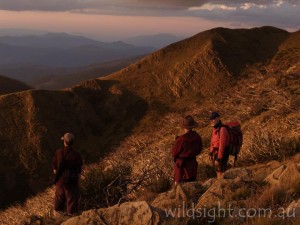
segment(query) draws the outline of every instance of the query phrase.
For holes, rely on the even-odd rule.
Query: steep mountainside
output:
[[[25,84],[19,81],[9,78],[5,77],[0,75],[0,95],[16,92],[23,91],[27,90],[32,89],[32,88]]]
[[[216,93],[234,79],[240,74],[242,70],[255,63],[266,63],[272,59],[281,43],[291,35],[287,32],[276,28],[267,27],[247,30],[243,29],[234,30],[222,28],[218,28],[201,33],[183,41],[171,45],[148,56],[137,63],[112,75],[104,79],[117,79],[128,88],[139,95],[149,99],[155,99],[161,101],[169,101],[179,97],[188,96],[192,96],[203,97],[212,95]]]
[[[139,97],[135,96],[126,90],[120,87],[117,82],[109,81],[89,81],[79,86],[63,91],[44,91],[38,90],[22,92],[14,94],[0,96],[1,113],[0,114],[0,141],[1,145],[0,158],[0,173],[1,181],[0,194],[1,206],[41,190],[51,183],[51,161],[55,150],[63,145],[59,138],[66,132],[73,132],[76,137],[76,147],[83,155],[86,162],[91,162],[96,160],[114,145],[118,145],[119,141],[129,134],[131,129],[144,113],[146,109],[146,105]]]
[[[0,142],[2,146],[0,153],[0,176],[3,182],[0,191],[2,205],[43,189],[47,184],[51,170],[49,166],[54,150],[61,145],[59,138],[64,132],[73,131],[77,137],[76,147],[82,152],[87,163],[96,161],[106,152],[116,149],[117,154],[112,158],[114,162],[126,162],[133,163],[134,171],[141,171],[139,165],[143,165],[145,160],[155,155],[152,162],[158,169],[167,167],[171,168],[168,151],[174,140],[180,115],[188,113],[194,114],[201,126],[198,131],[203,135],[206,146],[209,138],[209,128],[207,124],[208,110],[219,110],[227,119],[241,120],[245,133],[245,159],[257,160],[256,155],[251,155],[253,149],[263,149],[258,155],[269,155],[265,150],[270,142],[274,145],[274,157],[282,154],[281,147],[287,145],[286,149],[290,154],[299,148],[299,133],[293,131],[299,129],[298,113],[299,107],[299,64],[294,67],[283,57],[299,57],[298,33],[291,33],[270,27],[234,30],[219,28],[204,32],[183,41],[173,44],[146,57],[137,63],[107,77],[89,81],[70,89],[59,91],[29,91],[0,97]],[[282,137],[282,127],[285,123],[284,132],[292,137]],[[168,174],[168,171],[163,171],[162,174]],[[286,120],[281,119],[286,114]],[[273,129],[271,134],[268,129]]]

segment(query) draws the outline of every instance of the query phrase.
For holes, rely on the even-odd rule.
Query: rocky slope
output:
[[[272,60],[279,47],[290,42],[294,43],[296,38],[295,35],[279,29],[270,27],[264,27],[249,30],[243,29],[238,29],[234,30],[222,28],[218,28],[203,32],[185,40],[166,47],[144,58],[143,60],[105,78],[108,80],[112,79],[121,81],[128,89],[139,95],[151,100],[153,99],[164,102],[187,96],[192,97],[204,98],[212,95],[223,89],[233,80],[242,74],[248,67],[257,63],[262,63],[266,66]],[[294,47],[300,45],[297,42]]]
[[[0,177],[2,178],[0,196],[2,206],[13,200],[18,200],[29,194],[33,194],[41,190],[51,183],[51,161],[55,150],[59,148],[62,144],[59,138],[66,132],[72,131],[76,136],[76,148],[80,151],[87,162],[91,162],[97,159],[105,153],[111,146],[116,145],[126,136],[130,133],[130,130],[139,119],[145,113],[146,105],[139,97],[133,95],[125,89],[119,87],[116,82],[102,81],[89,81],[71,89],[60,91],[47,91],[37,90],[22,92],[10,95],[4,95],[0,97],[1,112],[0,119],[0,132],[1,152]]]
[[[13,200],[19,200],[30,193],[34,194],[47,186],[51,170],[49,165],[55,149],[61,145],[59,138],[65,131],[73,131],[77,137],[76,148],[83,154],[87,164],[97,160],[112,149],[114,153],[104,158],[103,163],[129,163],[133,169],[133,177],[139,174],[142,165],[154,166],[158,174],[172,178],[172,165],[168,151],[174,140],[174,135],[178,133],[178,122],[183,114],[193,114],[200,124],[199,130],[207,147],[210,131],[207,125],[208,110],[218,110],[224,115],[224,120],[241,120],[245,135],[245,141],[242,160],[255,162],[281,158],[299,152],[299,79],[300,65],[290,59],[299,58],[299,32],[291,33],[270,27],[234,30],[219,28],[204,32],[183,41],[173,44],[146,57],[137,63],[107,77],[89,81],[73,88],[59,91],[29,91],[0,97],[1,114],[0,119],[0,139],[3,147],[0,153],[1,158],[0,175],[3,181],[1,188],[1,204],[6,205]],[[199,160],[205,162],[205,152]]]
[[[71,218],[61,216],[57,218],[47,215],[51,210],[51,205],[49,201],[54,193],[53,190],[49,190],[42,195],[29,199],[24,205],[10,209],[0,213],[0,221],[4,224],[21,224],[31,225],[41,223],[50,225],[59,224],[69,225],[124,224],[207,224],[214,219],[219,224],[283,224],[287,222],[296,225],[300,215],[300,206],[299,202],[300,192],[299,186],[300,170],[300,154],[282,162],[276,161],[245,167],[232,168],[225,173],[226,179],[217,180],[213,178],[207,180],[188,183],[184,184],[180,187],[172,188],[166,192],[158,194],[151,200],[141,200],[132,202],[128,202],[106,208],[93,209],[83,212],[78,216]],[[265,215],[261,214],[261,218],[254,218],[246,214],[248,209],[252,214],[254,209],[264,209],[268,210]],[[222,210],[228,210],[225,219],[222,213],[210,211],[214,206],[218,206]],[[43,207],[39,209],[35,205],[42,201]],[[283,218],[276,218],[276,215],[281,215]],[[200,217],[200,211],[204,216]]]
[[[210,179],[203,183],[199,182],[186,183],[176,188],[164,193],[159,194],[154,200],[148,203],[144,201],[134,202],[129,202],[102,209],[91,210],[84,212],[79,216],[66,220],[62,225],[127,224],[211,224],[213,220],[217,224],[260,224],[258,219],[252,216],[254,211],[264,209],[269,210],[264,215],[260,212],[261,218],[265,219],[264,225],[268,220],[268,224],[283,224],[289,221],[289,224],[299,224],[300,211],[299,186],[295,190],[293,185],[299,185],[300,171],[299,156],[290,161],[286,161],[282,164],[276,161],[246,168],[237,168],[227,171],[225,174],[226,179]],[[295,195],[287,200],[277,192],[278,190],[287,195]],[[264,170],[263,174],[260,170]]]

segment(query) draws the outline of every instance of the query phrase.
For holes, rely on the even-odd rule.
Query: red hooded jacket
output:
[[[225,149],[229,144],[229,135],[228,131],[226,127],[221,126],[221,128],[213,128],[211,139],[210,152],[214,154],[217,154],[217,158],[220,159],[222,159],[224,155]]]

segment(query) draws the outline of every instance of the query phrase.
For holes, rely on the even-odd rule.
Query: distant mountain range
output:
[[[85,74],[90,74],[91,68],[95,66],[102,71],[104,71],[97,66],[101,64],[101,68],[105,68],[105,64],[109,64],[110,70],[104,69],[110,73],[122,68],[119,65],[129,66],[125,62],[132,62],[132,58],[143,56],[156,50],[183,39],[182,37],[178,37],[170,34],[161,34],[135,37],[121,41],[108,43],[87,38],[83,36],[76,35],[72,35],[65,33],[52,33],[44,31],[20,29],[0,29],[0,73],[8,77],[30,84],[40,81],[46,82],[45,85],[41,83],[37,86],[45,88],[65,87],[66,83],[58,84],[60,77],[67,77],[71,74],[76,74],[78,83],[85,77],[79,78],[78,73],[79,71]],[[112,65],[116,65],[116,69],[113,69]],[[82,72],[89,67],[87,72]],[[100,73],[99,76],[107,74]],[[52,80],[51,76],[54,76]]]
[[[70,35],[63,33],[49,33],[41,36],[23,36],[19,37],[15,36],[8,36],[0,37],[0,66],[5,66],[23,63],[23,64],[28,63],[44,66],[57,67],[75,67],[115,60],[133,56],[146,54],[154,51],[156,49],[149,47],[139,47],[124,43],[125,42],[118,42],[106,43],[89,39],[81,36]]]
[[[146,35],[134,37],[127,39],[124,40],[125,43],[131,44],[137,46],[148,46],[153,47],[159,49],[171,44],[179,41],[184,39],[186,37],[181,37],[170,34],[164,33],[160,34],[152,35]]]
[[[53,90],[57,89],[61,89],[71,87],[75,85],[90,79],[94,79],[110,74],[128,66],[135,63],[143,57],[139,56],[137,57],[132,57],[114,61],[96,64],[94,64],[87,66],[74,69],[62,69],[52,70],[53,73],[46,76],[37,76],[31,79],[26,82],[33,87],[39,89]]]
[[[175,42],[182,40],[187,37],[172,35],[174,34],[164,33],[158,33],[160,34],[146,35],[141,35],[132,37],[125,39],[120,39],[120,41],[136,46],[146,46],[153,47],[157,49],[159,49]],[[0,28],[0,37],[2,36],[3,37],[8,36],[13,37],[22,47],[24,44],[23,40],[21,41],[22,36],[23,37],[31,37],[35,38],[37,36],[44,36],[48,37],[54,34],[55,36],[59,35],[59,34],[64,37],[65,33],[52,33],[48,31],[37,30],[29,29],[4,28]],[[98,38],[91,37],[91,39],[95,39],[96,40]],[[8,43],[11,43],[11,40],[8,40]],[[31,41],[27,39],[25,42]],[[45,46],[40,46],[43,47]]]
[[[50,164],[55,149],[61,147],[60,137],[65,132],[72,131],[77,137],[75,147],[85,158],[85,165],[94,162],[98,163],[86,168],[85,172],[92,178],[99,174],[94,168],[101,165],[100,169],[125,165],[134,172],[130,179],[135,180],[142,175],[149,174],[157,186],[157,177],[172,181],[173,164],[169,150],[179,129],[179,123],[183,115],[192,114],[200,125],[195,129],[201,134],[205,148],[198,160],[201,167],[201,180],[211,179],[210,162],[207,149],[211,134],[208,118],[210,110],[219,110],[224,121],[237,121],[241,123],[244,135],[242,152],[239,156],[239,165],[237,178],[243,187],[251,188],[250,196],[222,198],[225,204],[234,201],[242,205],[259,201],[265,206],[265,199],[270,199],[271,204],[281,204],[288,205],[291,199],[299,196],[290,190],[299,190],[299,185],[286,184],[289,190],[279,189],[287,201],[273,201],[275,194],[269,195],[269,185],[260,185],[271,170],[291,165],[292,170],[286,169],[284,173],[294,178],[299,164],[299,155],[294,157],[295,163],[286,160],[289,156],[299,152],[300,146],[300,84],[300,31],[291,33],[271,26],[251,29],[234,29],[218,28],[206,31],[174,44],[168,46],[109,76],[88,81],[69,89],[58,91],[35,90],[0,96],[0,113],[0,175],[1,179],[0,192],[0,207],[5,207],[13,202],[41,192],[49,185],[52,170]],[[43,209],[49,216],[49,210],[43,206],[49,201],[38,194],[36,202],[29,201],[19,205],[27,210],[31,206],[30,214],[38,215]],[[13,208],[6,224],[12,224],[11,220],[19,214],[24,216],[28,222],[29,215]],[[148,188],[154,183],[146,182],[142,193],[149,201]],[[254,168],[241,168],[251,162],[258,165]],[[257,163],[263,160],[270,162],[263,167]],[[47,189],[46,194],[53,197],[53,193]],[[241,179],[240,174],[246,174],[247,179]],[[203,185],[197,191],[202,193]],[[160,203],[162,194],[158,194]],[[92,215],[88,212],[81,215]],[[220,189],[217,182],[215,188]],[[118,179],[120,174],[114,174]]]
[[[0,192],[0,207],[6,206],[14,201],[43,190],[49,183],[49,177],[52,172],[49,164],[53,155],[53,151],[61,146],[60,136],[70,130],[77,136],[76,149],[81,152],[87,163],[96,161],[106,153],[118,146],[130,135],[138,133],[160,144],[151,149],[155,155],[158,151],[166,152],[174,138],[174,133],[169,131],[169,125],[180,119],[170,116],[175,112],[196,114],[202,125],[198,129],[204,134],[209,109],[218,109],[242,121],[247,130],[260,130],[263,126],[268,128],[266,134],[285,134],[279,140],[284,142],[284,146],[299,146],[299,107],[300,31],[292,33],[272,27],[264,27],[252,29],[232,29],[218,28],[206,31],[150,54],[137,62],[117,72],[105,77],[88,81],[69,89],[58,91],[35,90],[0,96],[0,144],[0,175],[1,179]],[[140,147],[133,151],[141,152],[148,147],[148,140],[144,142],[133,138],[127,144],[133,149],[131,142],[136,142]],[[153,139],[152,127],[155,122],[164,131],[157,139]],[[260,133],[245,133],[245,140],[251,140],[251,134],[260,136]],[[294,142],[285,142],[288,136],[295,137]],[[169,140],[161,147],[162,138]],[[210,132],[206,133],[205,140],[209,140]],[[259,78],[252,79],[251,75]],[[286,118],[289,123],[282,120]]]

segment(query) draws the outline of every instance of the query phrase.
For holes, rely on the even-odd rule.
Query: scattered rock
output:
[[[205,192],[206,188],[205,188],[198,182],[188,182],[190,183],[185,183],[176,187],[176,191],[174,188],[171,190],[167,192],[159,194],[157,198],[153,201],[151,205],[157,208],[162,209],[172,209],[177,207],[185,202],[186,202],[186,204],[196,203],[199,197]]]
[[[238,176],[233,179],[217,179],[211,186],[198,200],[196,207],[196,209],[201,208],[222,207],[226,207],[230,205],[236,205],[236,201],[244,200],[251,196],[252,193],[251,188],[252,182],[249,182],[247,176],[241,177]]]
[[[179,205],[179,201],[176,198],[176,191],[174,187],[171,191],[165,192],[160,194],[155,198],[151,204],[154,207],[162,209],[172,209],[178,206]]]
[[[207,189],[207,188],[203,186],[200,182],[191,182],[187,183],[184,183],[182,186],[182,188],[186,194],[188,199],[189,203],[193,203],[197,202],[199,198]]]
[[[33,215],[27,218],[22,222],[20,223],[23,225],[42,225],[43,219],[37,216]]]
[[[195,208],[209,208],[211,207],[221,205],[219,206],[223,207],[227,204],[225,203],[230,200],[232,195],[233,195],[234,191],[238,185],[239,182],[231,179],[217,179],[215,183],[199,198],[198,203]]]
[[[216,178],[212,178],[203,183],[203,187],[207,189],[208,189],[215,183],[217,179]]]
[[[280,162],[276,161],[271,161],[266,164],[262,164],[253,166],[248,168],[248,170],[251,170],[252,176],[253,181],[260,182],[265,180],[265,178],[275,170],[279,168],[282,164]]]
[[[253,178],[252,177],[251,171],[245,168],[233,168],[235,169],[231,169],[225,172],[225,178],[228,179],[234,179],[238,177],[242,180],[245,181],[249,181]]]
[[[272,186],[276,186],[276,185],[286,189],[289,189],[293,183],[298,182],[300,179],[300,173],[298,169],[296,164],[292,162],[291,161],[289,165],[283,165],[277,169],[272,173],[268,176],[266,177],[265,181],[272,185]]]
[[[142,201],[140,202],[127,202],[120,205],[120,206],[116,205],[112,207],[108,208],[104,208],[91,210],[83,212],[80,216],[74,217],[66,221],[61,225],[107,225],[124,224],[128,225],[132,224],[133,225],[137,224],[144,225],[155,225],[159,223],[160,219],[159,213],[152,208],[146,201]]]

